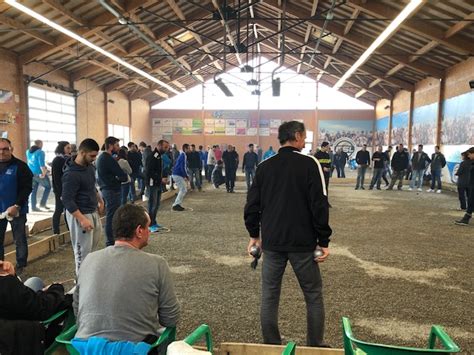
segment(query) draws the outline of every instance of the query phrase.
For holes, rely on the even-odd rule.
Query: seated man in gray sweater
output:
[[[163,257],[141,251],[148,243],[150,219],[145,209],[139,205],[127,204],[117,210],[113,219],[113,234],[115,238],[115,245],[89,254],[82,264],[76,286],[73,305],[77,318],[78,328],[76,338],[86,339],[94,336],[105,338],[111,341],[123,341],[140,342],[151,335],[158,336],[159,327],[175,327],[178,320],[180,308],[175,293],[171,272],[167,263]]]

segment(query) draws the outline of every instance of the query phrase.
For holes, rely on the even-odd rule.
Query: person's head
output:
[[[191,152],[195,152],[196,151],[196,147],[195,144],[191,144]]]
[[[388,151],[391,152],[393,148],[390,144],[388,147]]]
[[[121,150],[120,148],[117,155],[119,159],[123,159],[127,160],[127,151],[125,149],[121,148]]]
[[[397,147],[398,151],[400,152],[404,151],[404,147],[403,144],[399,144]]]
[[[168,151],[170,146],[168,141],[161,139],[163,140],[159,140],[157,144],[157,147],[161,154]]]
[[[185,153],[189,153],[190,149],[190,148],[189,144],[183,144],[182,149],[183,152]]]
[[[117,209],[113,218],[113,236],[116,241],[125,241],[140,249],[141,249],[147,245],[150,233],[149,228],[151,220],[145,208],[139,205],[131,204],[125,204]]]
[[[118,138],[111,136],[110,136],[106,138],[104,143],[105,147],[105,151],[106,151],[112,154],[118,152],[120,148],[120,143],[119,145],[120,140]]]
[[[200,144],[198,148],[200,152],[201,151],[203,150],[203,146],[201,145]]]
[[[84,140],[79,144],[78,153],[76,158],[76,162],[82,165],[90,165],[94,162],[97,157],[99,150],[99,144],[94,140],[89,138]]]
[[[271,146],[269,146],[269,150],[272,151],[273,151],[273,147]]]
[[[0,162],[7,162],[11,160],[12,158],[13,148],[9,139],[5,138],[0,138]]]
[[[306,133],[304,124],[300,122],[296,121],[291,121],[282,123],[278,130],[278,137],[279,141],[282,146],[291,146],[301,151],[305,145]],[[272,147],[269,148],[272,150]]]
[[[76,144],[70,144],[71,150],[71,155],[72,155],[77,153],[78,149]]]
[[[320,150],[324,152],[328,152],[329,148],[329,142],[326,142],[326,141],[322,143],[321,146]]]
[[[462,161],[470,159],[468,157],[468,151],[464,151],[466,152],[462,152],[461,155],[461,159]]]
[[[250,152],[254,152],[254,144],[250,144],[248,145],[249,151]]]
[[[41,149],[43,146],[43,141],[39,140],[35,140],[34,142],[34,146],[35,145]]]
[[[366,151],[367,147],[366,143],[365,145],[364,143],[362,149],[364,151]]]
[[[147,144],[143,141],[142,140],[139,144],[138,148],[142,153],[146,148]]]
[[[227,147],[227,149],[229,152],[232,151],[232,145],[229,144]]]
[[[467,152],[467,156],[470,160],[474,160],[474,147],[472,147],[468,149]]]
[[[133,142],[129,142],[127,145],[129,150],[134,152],[138,149],[136,149],[136,144]]]
[[[437,144],[435,147],[435,153],[439,153],[440,152],[440,148]]]
[[[71,146],[69,142],[65,141],[59,141],[57,146],[55,150],[55,154],[58,155],[70,155],[71,153]]]
[[[380,144],[377,148],[378,153],[379,152],[382,152],[383,148]]]
[[[422,152],[423,150],[423,145],[421,144],[419,145],[418,146],[418,152]]]
[[[337,153],[340,153],[338,154],[342,153],[342,148],[338,148],[337,151]]]

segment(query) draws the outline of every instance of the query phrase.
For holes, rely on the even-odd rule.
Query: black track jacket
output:
[[[257,168],[255,179],[248,193],[244,214],[245,224],[250,236],[254,238],[260,236],[260,227],[263,250],[286,252],[310,252],[315,250],[316,245],[327,248],[332,231],[328,223],[329,219],[329,213],[327,195],[322,169],[319,163],[314,157],[302,154],[294,147],[284,147],[279,150],[278,154],[260,163]]]

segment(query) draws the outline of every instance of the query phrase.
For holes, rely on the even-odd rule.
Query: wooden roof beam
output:
[[[186,18],[184,14],[181,9],[175,1],[176,0],[167,0],[168,4],[178,17],[181,20],[185,22]],[[194,28],[192,25],[188,25],[189,31],[191,34],[201,46],[203,42],[201,36],[195,32]]]
[[[465,54],[474,54],[474,45],[471,41],[467,41],[462,38],[455,38],[452,34],[449,40],[447,39],[444,31],[432,25],[428,26],[421,24],[417,21],[412,19],[408,19],[401,24],[402,28],[428,39],[435,41],[452,50],[458,53]],[[357,8],[363,12],[368,14],[376,18],[394,18],[399,14],[398,11],[389,7],[384,4],[376,2],[371,2],[363,4],[358,0],[348,0],[348,4],[353,7]]]
[[[310,33],[311,35],[312,25],[308,23],[304,39],[304,43],[307,43],[309,39]],[[311,11],[311,17],[315,15],[319,2],[319,0],[313,0]],[[300,56],[300,61],[302,61],[304,57],[306,49],[306,45],[302,48]],[[297,67],[296,72],[299,73],[301,68],[301,62]]]
[[[115,75],[124,79],[129,79],[129,76],[126,74],[116,69],[111,66],[104,64],[104,63],[97,60],[92,60],[88,60],[88,64],[89,63],[107,71]]]
[[[54,38],[45,35],[38,31],[27,29],[28,27],[27,25],[17,20],[11,18],[0,13],[0,23],[1,23],[13,29],[19,30],[21,32],[27,35],[43,42],[47,45],[54,45],[55,42]]]
[[[474,12],[471,12],[470,14],[465,17],[465,18],[454,25],[447,30],[444,35],[444,38],[449,38],[451,37],[466,27],[471,24],[474,19]]]

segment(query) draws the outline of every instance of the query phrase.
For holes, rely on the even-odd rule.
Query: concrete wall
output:
[[[103,141],[106,135],[106,123],[105,116],[104,93],[100,88],[97,88],[95,83],[89,80],[81,80],[74,83],[74,88],[83,94],[78,96],[77,101],[77,140],[79,144],[84,138],[92,138],[99,142]]]
[[[139,99],[131,102],[131,134],[130,138],[137,144],[141,141],[144,141],[148,143],[152,143],[152,134],[150,120],[150,106],[148,101]]]

